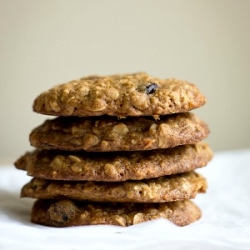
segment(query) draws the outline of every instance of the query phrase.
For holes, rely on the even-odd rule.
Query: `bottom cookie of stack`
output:
[[[61,200],[37,200],[34,204],[31,216],[31,221],[34,223],[56,227],[62,227],[86,225],[111,225],[128,226],[155,219],[162,218],[168,219],[170,221],[179,226],[185,226],[197,220],[201,217],[201,211],[194,203],[188,200],[163,203],[98,203],[83,201],[73,201],[69,199],[63,199]]]
[[[21,196],[39,199],[34,205],[31,218],[32,222],[45,225],[60,227],[83,225],[108,224],[124,226],[128,226],[142,222],[159,218],[165,218],[180,226],[184,226],[189,224],[200,218],[201,214],[200,209],[189,200],[195,197],[198,193],[202,193],[206,191],[207,185],[205,178],[193,171],[191,172],[138,181],[114,182],[73,181],[59,181],[34,178],[22,188]]]

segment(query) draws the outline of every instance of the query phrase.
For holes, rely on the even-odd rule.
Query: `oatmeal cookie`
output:
[[[97,202],[125,202],[154,203],[167,202],[195,198],[197,193],[201,193],[206,191],[207,185],[205,178],[199,174],[192,171],[191,172],[145,180],[137,181],[113,182],[100,182],[84,181],[80,182],[72,181],[58,181],[34,178],[22,188],[21,197],[26,197],[42,199],[58,199],[67,198],[75,200],[87,200]]]
[[[128,226],[160,218],[164,218],[179,226],[185,226],[197,220],[201,217],[201,211],[195,204],[188,200],[165,203],[146,203],[142,204],[136,203],[102,203],[80,202],[65,199],[63,200],[37,200],[34,204],[31,216],[31,221],[34,223],[56,227],[64,227],[86,225],[107,225]]]
[[[118,151],[149,150],[153,149],[174,147],[179,145],[196,143],[209,135],[209,129],[206,123],[201,120],[194,114],[188,112],[186,113],[176,114],[162,117],[157,121],[150,117],[130,117],[120,120],[114,117],[91,117],[87,118],[81,117],[60,117],[50,120],[45,121],[44,123],[33,130],[30,135],[30,142],[34,147],[42,149],[53,149],[69,151],[88,151],[97,152]]]
[[[163,79],[155,78],[145,73],[104,76],[92,76],[83,78],[59,85],[43,93],[36,98],[33,105],[33,111],[47,115],[64,116],[95,116],[106,115],[122,117],[131,116],[153,116],[170,114],[184,112],[197,108],[205,104],[206,100],[195,85],[182,80],[172,79]]]
[[[123,152],[74,152],[76,153],[50,150],[36,150],[27,153],[19,158],[15,163],[16,168],[26,170],[29,175],[35,177],[54,180],[93,181],[106,181],[110,182],[132,180],[139,180],[152,178],[179,173],[187,172],[206,165],[212,159],[212,152],[208,144],[202,142],[195,144],[178,146],[173,148],[145,151]]]

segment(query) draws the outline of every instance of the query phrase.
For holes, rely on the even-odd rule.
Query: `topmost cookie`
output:
[[[130,74],[105,76],[92,76],[83,78],[59,85],[43,93],[34,100],[33,111],[47,115],[64,116],[93,116],[106,115],[122,117],[131,116],[153,116],[184,112],[200,107],[206,102],[205,98],[200,92],[195,85],[182,80],[172,79],[162,79],[154,78],[145,73]]]

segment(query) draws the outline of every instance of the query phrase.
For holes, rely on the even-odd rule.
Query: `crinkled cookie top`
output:
[[[161,79],[152,77],[145,73],[137,73],[133,74],[129,74],[105,76],[91,76],[71,81],[67,83],[59,85],[39,95],[35,100],[33,106],[34,111],[42,114],[60,116],[95,116],[106,115],[122,117],[131,116],[154,116],[185,112],[199,107],[205,104],[206,100],[195,85],[182,80],[172,79]]]

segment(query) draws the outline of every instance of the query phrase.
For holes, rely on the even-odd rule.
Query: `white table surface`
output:
[[[30,179],[24,171],[17,170],[11,165],[4,165],[0,166],[0,250],[21,249],[54,249],[66,250],[91,249],[170,249],[172,250],[179,249],[250,249],[250,149],[231,151],[217,153],[214,158],[207,167],[199,171],[208,179],[209,187],[207,194],[201,194],[196,197],[195,202],[203,211],[203,216],[199,221],[185,227],[178,227],[163,219],[148,222],[125,228],[116,226],[86,226],[66,228],[53,228],[32,224],[30,221],[30,211],[33,203],[32,199],[24,198],[20,199],[19,196],[21,187]]]

